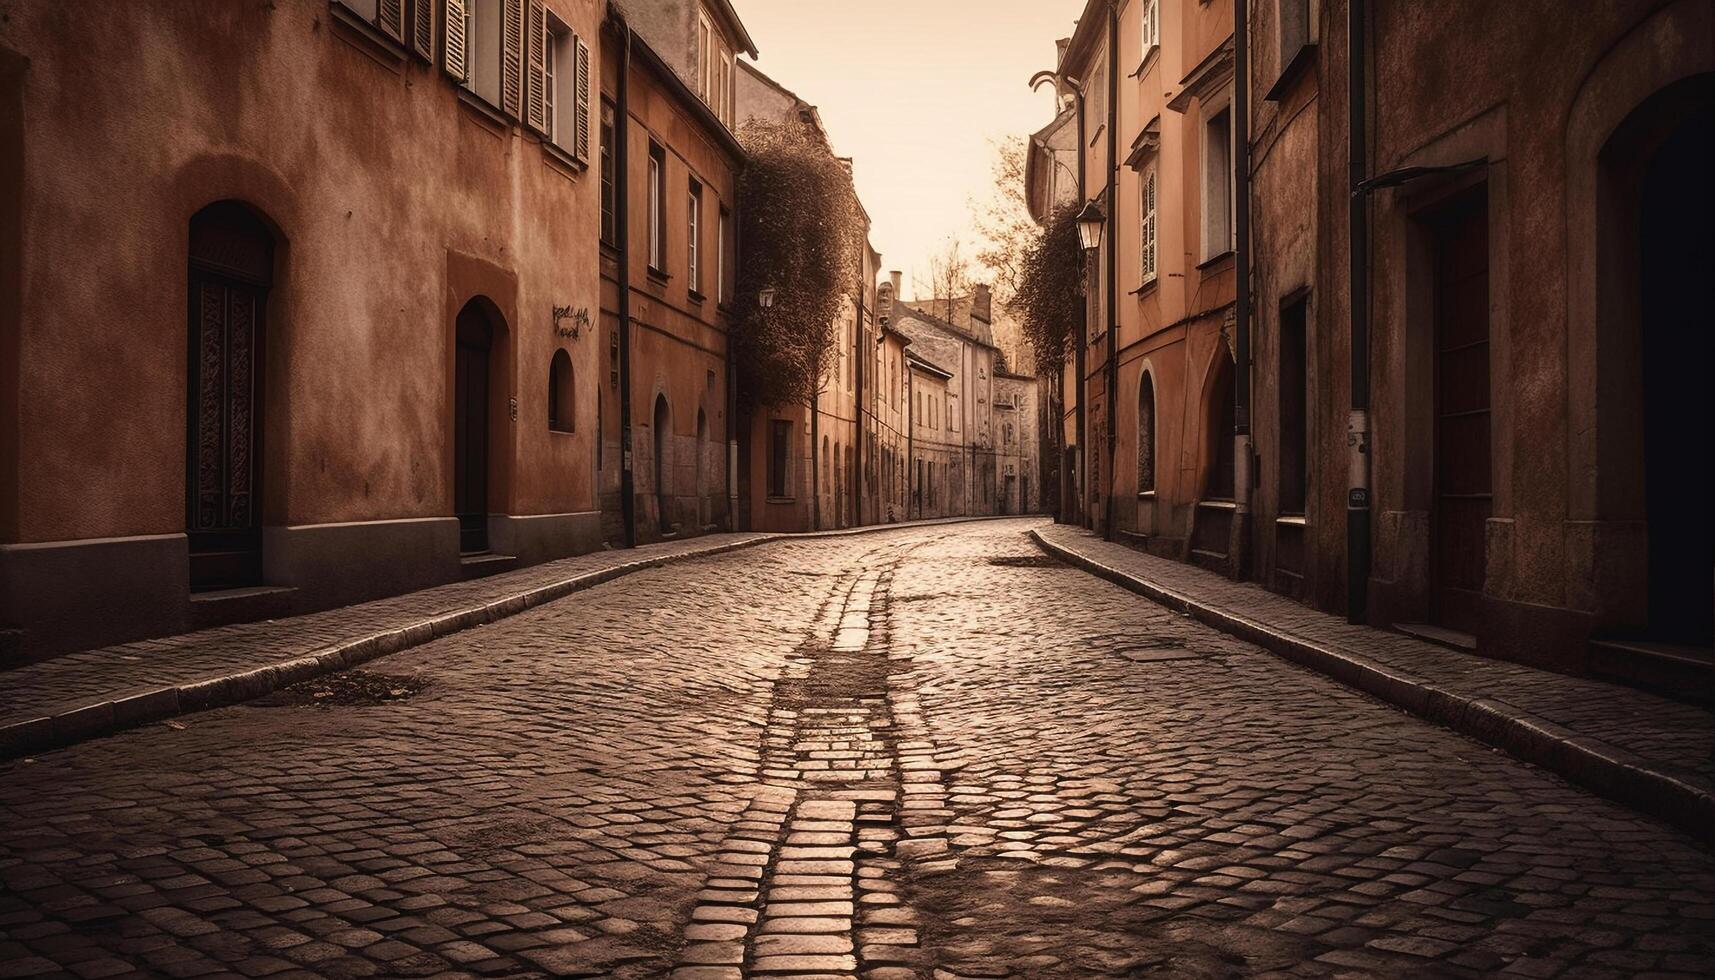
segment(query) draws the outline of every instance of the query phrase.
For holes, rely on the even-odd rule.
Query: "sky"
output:
[[[818,108],[837,155],[853,157],[856,188],[872,220],[871,244],[882,253],[882,269],[904,272],[904,294],[912,294],[913,272],[926,279],[928,260],[950,236],[959,235],[968,255],[976,250],[970,199],[985,199],[993,192],[994,139],[1007,136],[1023,137],[1047,124],[1054,112],[1051,90],[1032,93],[1027,82],[1037,71],[1053,68],[1056,38],[1069,36],[1084,0],[732,0],[760,52],[755,67]]]

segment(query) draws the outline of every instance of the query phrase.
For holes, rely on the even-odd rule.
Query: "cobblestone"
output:
[[[225,708],[0,765],[0,974],[207,976],[540,975],[730,980],[747,976],[825,976],[883,980],[1300,974],[1577,976],[1706,975],[1715,969],[1715,857],[1687,836],[1068,567],[1032,560],[1027,521],[786,542],[657,568],[387,657],[381,670],[423,682],[420,691],[377,703],[277,703]]]

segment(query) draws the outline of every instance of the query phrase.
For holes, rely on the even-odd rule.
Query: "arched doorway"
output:
[[[266,299],[273,279],[275,237],[253,211],[236,201],[222,201],[205,207],[191,218],[189,240],[187,519],[190,587],[194,592],[257,585],[262,581],[261,504]]]
[[[707,452],[708,427],[705,411],[699,407],[696,423],[696,446],[694,456],[694,483],[696,498],[698,527],[706,526],[711,522],[710,509],[708,502],[708,489],[705,483],[705,456]]]
[[[1618,441],[1631,456],[1623,470],[1642,484],[1629,495],[1641,500],[1646,529],[1647,568],[1644,633],[1653,642],[1709,648],[1715,638],[1715,521],[1704,501],[1711,483],[1715,443],[1709,426],[1715,410],[1708,378],[1715,361],[1709,317],[1715,306],[1715,252],[1708,235],[1715,222],[1715,196],[1707,176],[1715,171],[1715,74],[1702,74],[1671,85],[1644,102],[1616,130],[1603,151],[1609,244],[1604,256],[1615,265],[1613,282],[1636,284],[1634,296],[1623,296],[1618,315],[1607,326],[1616,354],[1632,373],[1618,385],[1626,394],[1598,405],[1599,411],[1629,413],[1642,422],[1641,439]]]
[[[654,472],[659,522],[662,533],[668,533],[672,528],[669,486],[670,462],[668,458],[671,448],[671,423],[668,403],[664,395],[658,395],[654,408],[653,421],[654,453]]]
[[[487,300],[479,296],[466,303],[456,318],[454,394],[454,511],[459,523],[461,553],[480,553],[488,550],[488,529],[490,478],[490,399],[493,355],[498,314]]]

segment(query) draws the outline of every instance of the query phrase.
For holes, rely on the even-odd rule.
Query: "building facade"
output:
[[[590,0],[397,4],[362,0],[283,0],[270,4],[9,4],[0,31],[0,416],[0,618],[13,658],[360,600],[598,547],[596,392],[604,367],[597,327],[599,198],[590,138],[602,6]],[[112,311],[124,326],[92,329],[92,310]]]
[[[1455,3],[1426,19],[1417,5],[1391,0],[1256,0],[1245,3],[1247,51],[1235,51],[1234,5],[1177,0],[1091,0],[1052,73],[1072,122],[1058,119],[1033,140],[1027,199],[1045,217],[1056,181],[1076,169],[1083,193],[1107,215],[1103,249],[1091,260],[1090,323],[1067,365],[1062,426],[1085,489],[1063,515],[1160,554],[1198,562],[1347,616],[1503,659],[1680,688],[1710,679],[1715,542],[1706,508],[1686,501],[1710,483],[1709,388],[1692,376],[1710,363],[1708,307],[1710,188],[1715,9],[1694,0],[1633,0],[1567,16],[1555,3]],[[1076,126],[1083,157],[1062,169],[1059,133]],[[1234,129],[1236,73],[1244,72],[1249,124]],[[1249,265],[1248,314],[1240,321],[1235,266]],[[1252,220],[1247,249],[1237,256],[1244,218]],[[1350,24],[1368,25],[1353,46]]]
[[[736,456],[728,351],[729,303],[735,279],[736,175],[744,157],[732,130],[735,117],[733,51],[751,51],[751,41],[729,5],[675,0],[632,0],[613,5],[601,46],[600,114],[602,334],[606,371],[599,389],[600,478],[606,536],[610,543],[631,545],[730,527]]]
[[[1498,658],[1676,686],[1709,684],[1715,542],[1702,493],[1710,477],[1710,333],[1708,280],[1715,107],[1715,8],[1695,0],[1638,0],[1590,7],[1569,18],[1556,3],[1451,3],[1441,17],[1419,18],[1407,3],[1367,3],[1366,153],[1368,238],[1368,416],[1372,554],[1360,619],[1426,633]],[[1345,523],[1353,345],[1347,165],[1351,5],[1330,0],[1318,4],[1254,3],[1252,76],[1257,335],[1254,370],[1260,456],[1255,577],[1325,609],[1352,611]]]

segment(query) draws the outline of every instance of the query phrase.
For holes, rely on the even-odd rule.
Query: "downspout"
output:
[[[853,516],[853,526],[863,526],[863,503],[861,475],[865,465],[864,414],[864,357],[866,353],[863,337],[864,311],[864,295],[863,270],[864,254],[860,251],[858,257],[857,291],[855,305],[856,310],[853,336],[854,378],[855,397],[854,406],[854,424],[856,448],[854,472],[847,474],[852,484]]]
[[[1236,578],[1246,578],[1249,563],[1253,517],[1251,511],[1252,491],[1256,481],[1250,419],[1252,373],[1250,335],[1251,320],[1250,243],[1249,47],[1246,0],[1234,0],[1234,46],[1235,68],[1233,111],[1234,139],[1235,272],[1236,284],[1235,319],[1235,428],[1234,437],[1236,537],[1234,547],[1233,571]]]
[[[1348,16],[1349,240],[1350,372],[1351,404],[1348,427],[1349,455],[1347,521],[1347,622],[1357,624],[1367,623],[1367,587],[1371,563],[1371,534],[1369,398],[1369,257],[1368,196],[1360,189],[1367,169],[1366,88],[1367,60],[1367,34],[1365,0],[1349,0]]]
[[[1088,498],[1089,482],[1086,478],[1088,448],[1086,410],[1088,391],[1086,370],[1089,322],[1089,292],[1087,285],[1089,277],[1087,271],[1083,278],[1085,285],[1085,299],[1084,321],[1078,325],[1075,365],[1077,400],[1075,406],[1075,426],[1077,443],[1073,459],[1072,488],[1076,493],[1079,523],[1087,529],[1090,525]],[[1088,200],[1087,177],[1087,128],[1084,93],[1081,84],[1074,89],[1078,108],[1078,183],[1079,195],[1082,200]]]
[[[615,136],[616,203],[615,208],[616,232],[620,252],[618,264],[619,407],[620,413],[622,475],[621,498],[625,547],[634,549],[637,543],[635,486],[632,434],[630,348],[631,319],[630,300],[631,244],[629,236],[629,80],[632,43],[631,30],[622,13],[610,5],[610,16],[617,20],[621,44],[620,70],[617,85],[617,130]]]
[[[1117,145],[1119,56],[1118,51],[1118,4],[1111,1],[1108,5],[1109,18],[1108,57],[1108,93],[1106,147],[1105,217],[1108,227],[1104,236],[1107,246],[1106,293],[1106,444],[1108,465],[1105,471],[1103,534],[1105,541],[1113,538],[1113,509],[1114,467],[1117,450],[1117,244],[1113,232],[1118,228],[1117,205]]]
[[[729,503],[728,530],[733,533],[751,526],[750,498],[740,502],[739,445],[741,433],[750,441],[751,455],[755,453],[753,437],[748,433],[752,419],[749,411],[741,421],[738,414],[737,366],[733,356],[733,334],[736,328],[736,318],[728,315],[725,354],[726,359],[728,438],[728,493]],[[742,231],[741,213],[735,189],[733,206],[729,220],[734,246],[729,269],[723,264],[721,275],[732,274],[736,283],[738,258],[741,253]],[[754,495],[754,473],[749,487]],[[719,249],[725,249],[724,239],[717,244]],[[729,302],[736,302],[736,297],[729,295]],[[724,281],[716,287],[724,291]],[[740,167],[746,166],[746,161],[741,159]]]

